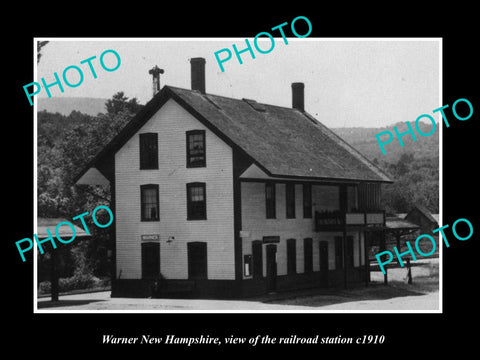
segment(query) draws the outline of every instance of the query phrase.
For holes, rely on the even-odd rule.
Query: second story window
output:
[[[158,169],[158,133],[145,133],[139,135],[140,141],[140,170],[153,169]]]
[[[312,218],[312,188],[311,184],[304,184],[303,187],[303,217],[306,218]]]
[[[189,168],[194,167],[206,167],[206,160],[205,137],[205,130],[193,130],[191,131],[187,131],[186,136],[187,150],[187,162],[186,166]]]
[[[295,184],[291,183],[287,183],[286,186],[286,218],[295,218]]]
[[[269,219],[274,219],[276,216],[276,201],[275,188],[275,184],[273,183],[266,183],[265,186],[266,209],[266,218]]]
[[[206,192],[205,183],[187,183],[187,220],[207,220],[206,207]]]
[[[304,273],[308,273],[313,271],[313,247],[312,238],[305,238],[304,241]]]
[[[146,185],[140,185],[141,193],[141,221],[159,221],[159,189],[158,185],[154,184],[150,184]]]

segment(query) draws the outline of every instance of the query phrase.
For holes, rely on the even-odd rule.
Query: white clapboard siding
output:
[[[231,148],[173,100],[169,99],[151,118],[116,154],[115,159],[117,241],[116,246],[117,276],[121,273],[121,279],[141,279],[141,234],[160,234],[160,264],[162,276],[168,279],[188,279],[187,242],[196,241],[207,242],[208,279],[234,279],[234,253],[232,157]],[[197,182],[206,182],[207,220],[187,221],[186,183]],[[186,134],[187,130],[206,130],[206,152],[207,166],[203,168],[186,168]],[[159,184],[160,222],[140,222],[140,184]],[[159,170],[139,170],[139,133],[152,132],[158,133]],[[165,241],[171,236],[176,238],[170,244]]]
[[[319,241],[328,241],[329,263],[328,269],[335,270],[335,236],[342,236],[342,232],[314,232],[314,213],[311,219],[303,219],[303,191],[301,183],[295,185],[296,219],[287,219],[285,205],[285,184],[276,183],[276,219],[266,219],[265,198],[265,183],[255,182],[242,182],[241,194],[242,198],[242,233],[246,235],[242,239],[242,246],[243,254],[252,254],[252,240],[262,240],[263,236],[280,236],[280,241],[277,245],[277,275],[287,275],[287,266],[286,241],[291,238],[296,239],[296,255],[297,273],[304,273],[304,238],[313,238],[313,270],[318,272],[320,268],[319,259]],[[333,187],[318,187],[314,185],[312,189],[313,202],[325,209],[338,209],[338,195],[327,190],[337,190]],[[354,266],[358,266],[360,260],[359,231],[350,231],[346,234],[354,237]],[[266,251],[264,247],[263,252],[263,272],[266,276]]]

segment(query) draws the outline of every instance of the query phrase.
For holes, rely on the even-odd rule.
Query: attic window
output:
[[[248,104],[254,109],[257,111],[261,112],[265,112],[266,110],[265,106],[264,105],[257,102],[255,100],[243,98],[242,100],[246,102]]]
[[[205,137],[205,130],[193,130],[186,132],[187,156],[187,168],[202,167],[206,167]]]
[[[144,133],[139,135],[140,143],[140,170],[149,169],[158,169],[158,133]]]

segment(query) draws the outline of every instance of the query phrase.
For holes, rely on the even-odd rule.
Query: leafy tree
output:
[[[108,186],[75,186],[73,180],[76,174],[122,129],[141,107],[135,98],[130,100],[124,96],[123,92],[119,92],[107,101],[107,114],[100,114],[94,117],[74,111],[67,117],[57,113],[52,114],[45,111],[38,114],[38,163],[37,174],[38,202],[38,217],[62,217],[68,220],[75,216],[87,211],[91,214],[92,210],[99,205],[105,205],[110,206],[110,195]],[[75,276],[83,272],[103,274],[108,274],[106,259],[106,250],[110,241],[109,232],[99,228],[94,224],[90,216],[85,217],[88,228],[92,234],[92,238],[79,244],[72,243],[65,247],[67,255],[62,250],[63,268],[73,268]]]
[[[128,99],[123,92],[119,92],[113,95],[112,99],[107,100],[106,105],[107,113],[111,115],[116,115],[122,112],[129,112],[135,114],[140,110],[142,106],[138,103],[136,98]]]
[[[383,167],[395,182],[391,184],[383,186],[383,205],[388,213],[403,213],[408,212],[416,205],[422,205],[434,213],[438,213],[439,209],[439,185],[438,158],[430,158],[426,157],[418,159],[411,153],[405,153],[401,155],[396,163],[385,163]]]

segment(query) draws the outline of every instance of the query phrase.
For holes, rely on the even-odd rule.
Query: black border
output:
[[[245,351],[266,350],[269,357],[278,350],[285,356],[306,351],[317,357],[331,351],[337,355],[352,348],[357,356],[389,356],[389,351],[394,350],[402,356],[434,355],[448,349],[457,350],[467,353],[475,344],[475,323],[470,324],[477,307],[476,284],[478,249],[477,173],[476,166],[478,115],[480,111],[478,88],[478,42],[474,7],[459,3],[423,9],[406,3],[382,8],[343,4],[336,10],[315,2],[313,10],[278,4],[282,11],[275,13],[268,6],[265,13],[243,4],[224,4],[217,8],[204,3],[196,4],[201,10],[188,6],[188,15],[162,4],[119,4],[104,11],[93,5],[78,6],[69,18],[67,14],[42,4],[17,11],[20,16],[15,25],[6,21],[4,32],[9,38],[4,42],[8,96],[4,109],[9,113],[3,120],[8,138],[3,141],[4,158],[4,206],[7,210],[5,253],[4,311],[8,313],[6,347],[19,352],[27,345],[38,356],[45,355],[56,358],[73,354],[95,356],[99,354],[116,355],[138,354],[141,350],[153,350],[160,358],[203,349],[212,354],[232,350],[240,355]],[[33,167],[33,109],[26,101],[22,86],[33,80],[33,36],[78,37],[176,37],[181,36],[250,37],[300,15],[307,16],[313,25],[312,37],[443,37],[443,104],[452,104],[457,98],[468,98],[474,106],[474,115],[468,122],[452,121],[450,128],[443,128],[443,224],[452,224],[457,218],[468,218],[475,228],[474,237],[464,242],[453,240],[449,249],[444,248],[444,314],[33,314],[32,255],[23,264],[13,242],[33,234]],[[172,347],[165,351],[164,347],[106,346],[101,344],[102,333],[126,336],[174,334],[180,336],[207,334],[214,336],[254,336],[258,334],[312,336],[361,336],[365,334],[382,334],[387,337],[384,345],[356,346],[335,345],[324,347],[294,346],[266,346],[255,348],[239,346]]]

